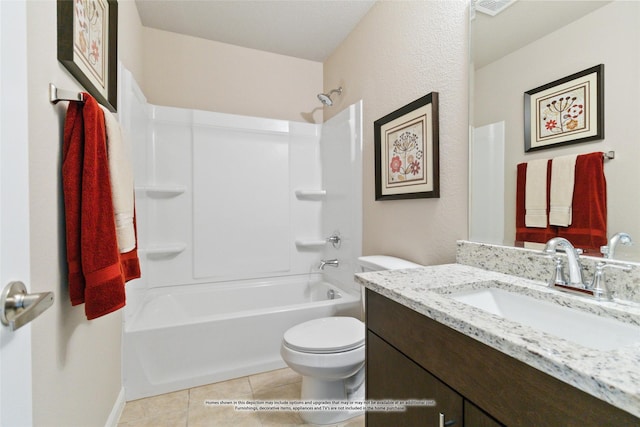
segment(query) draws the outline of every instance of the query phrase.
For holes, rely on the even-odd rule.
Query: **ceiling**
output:
[[[178,0],[136,0],[137,8],[144,26],[274,53],[322,62],[337,48],[374,4],[376,0]]]
[[[374,4],[376,0],[135,0],[142,22],[144,26],[235,45],[315,61],[322,62],[339,46]],[[482,13],[476,13],[472,26],[472,50],[475,67],[479,68],[573,21],[610,2],[587,0],[518,0],[494,18]]]
[[[517,0],[502,12],[494,17],[477,12],[472,23],[472,50],[475,69],[480,68],[511,52],[516,50],[532,42],[557,29],[562,27],[603,6],[612,1],[574,0]]]

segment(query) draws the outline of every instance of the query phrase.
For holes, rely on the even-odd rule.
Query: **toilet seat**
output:
[[[337,317],[328,317],[311,320],[297,325],[286,331],[283,337],[283,344],[289,348],[300,352],[318,354],[336,353],[349,351],[365,345],[365,330],[363,322],[357,319],[350,317]]]

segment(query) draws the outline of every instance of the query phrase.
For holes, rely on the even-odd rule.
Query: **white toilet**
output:
[[[301,401],[364,401],[365,324],[354,317],[341,317],[337,316],[316,319],[301,323],[287,330],[284,334],[281,347],[281,356],[289,367],[303,376],[302,384]],[[366,256],[358,259],[362,272],[421,267],[421,265],[397,258],[386,256]],[[362,411],[336,410],[328,411],[301,411],[300,415],[306,422],[314,424],[329,424],[341,422],[362,413]]]

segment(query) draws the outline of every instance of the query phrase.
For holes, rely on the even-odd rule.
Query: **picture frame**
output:
[[[374,124],[375,164],[375,200],[387,200],[429,198],[440,198],[439,179],[439,133],[438,92],[432,92],[373,122]]]
[[[116,0],[57,0],[57,54],[58,60],[98,102],[114,113],[117,109],[117,75],[118,5]]]
[[[525,152],[545,149],[564,145],[604,139],[604,64],[600,64],[528,91],[524,93],[524,146]]]

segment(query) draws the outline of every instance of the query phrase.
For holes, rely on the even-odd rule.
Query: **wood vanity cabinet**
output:
[[[371,372],[376,373],[367,377],[370,382],[366,385],[368,393],[367,400],[383,400],[393,396],[394,400],[419,400],[428,398],[436,400],[436,406],[409,406],[405,412],[367,412],[367,426],[417,426],[438,425],[441,412],[444,417],[445,421],[460,426],[463,415],[463,397],[373,333],[369,331],[367,335],[368,356],[367,375]]]
[[[366,399],[371,400],[436,400],[436,407],[411,407],[405,412],[366,412],[366,427],[411,426],[441,426],[440,413],[444,414],[444,425],[476,427],[519,426],[640,426],[640,419],[482,343],[368,289],[366,295],[367,336],[366,349]]]

